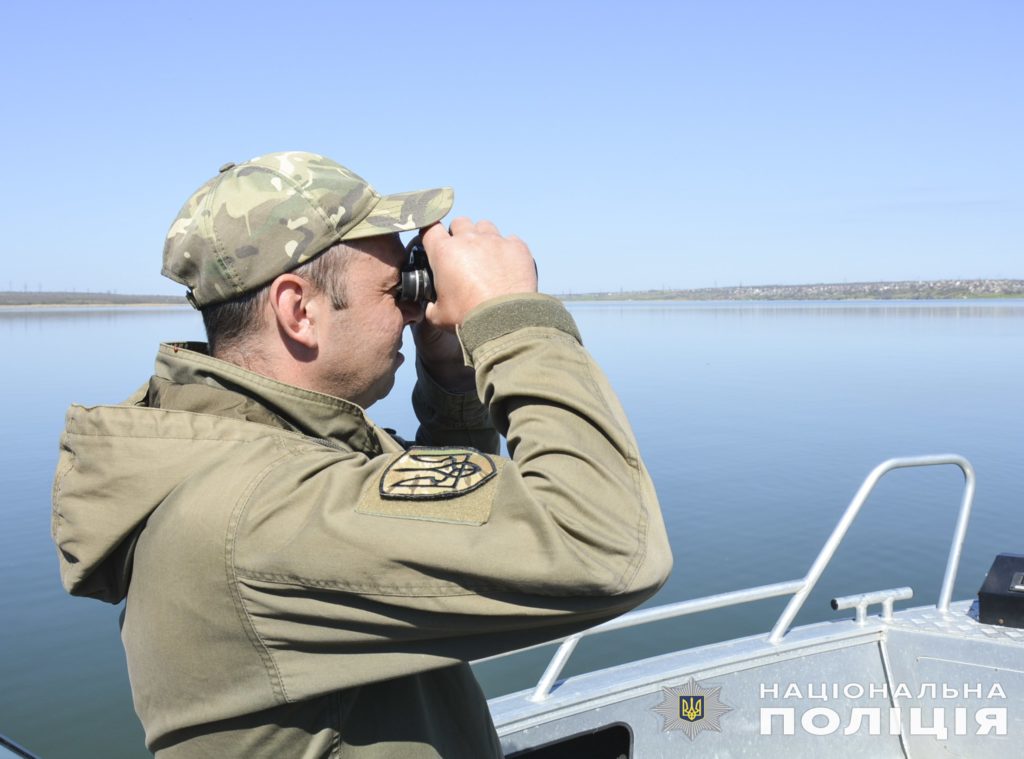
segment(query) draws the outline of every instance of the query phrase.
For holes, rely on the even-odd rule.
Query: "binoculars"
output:
[[[425,249],[417,238],[407,247],[407,259],[401,270],[401,279],[398,290],[398,302],[417,302],[425,308],[428,303],[435,302],[437,298],[432,273]],[[534,262],[535,273],[537,269],[536,261]]]
[[[398,301],[418,302],[425,307],[427,303],[436,301],[436,293],[434,288],[432,271],[424,248],[419,241],[415,240],[408,248],[408,258],[401,270],[401,280],[398,292]]]

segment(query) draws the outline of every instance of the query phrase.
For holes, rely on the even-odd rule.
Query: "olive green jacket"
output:
[[[421,425],[417,441],[432,447],[408,449],[346,401],[280,383],[181,345],[161,345],[154,378],[124,405],[69,409],[54,488],[53,528],[64,586],[72,593],[117,603],[127,596],[122,629],[135,706],[145,728],[147,746],[161,756],[483,757],[501,755],[484,699],[465,662],[570,633],[620,614],[650,596],[667,578],[671,557],[654,490],[623,411],[601,372],[583,348],[570,314],[552,297],[523,296],[491,300],[472,313],[459,332],[467,358],[475,368],[479,398],[447,395],[421,372],[413,400]],[[508,440],[510,459],[455,445],[493,446],[497,439],[487,416]]]

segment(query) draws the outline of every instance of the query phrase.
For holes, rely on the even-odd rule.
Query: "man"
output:
[[[572,318],[557,300],[536,293],[535,267],[526,244],[486,223],[457,218],[447,230],[438,223],[453,203],[450,189],[380,197],[362,178],[322,156],[290,151],[225,166],[188,201],[167,235],[163,273],[189,287],[189,300],[202,310],[210,345],[163,344],[152,379],[121,406],[69,409],[54,490],[53,532],[67,590],[115,603],[127,597],[121,628],[136,709],[145,727],[147,746],[161,757],[490,757],[502,754],[484,698],[465,662],[564,635],[615,616],[649,597],[664,580],[672,564],[656,497],[617,399],[582,345]],[[406,325],[413,326],[419,375],[412,402],[422,425],[411,448],[369,422],[363,410],[391,390]],[[434,275],[437,301],[423,306],[403,299],[400,271],[406,257],[396,233],[418,229]],[[498,457],[496,430],[507,437],[511,458]]]

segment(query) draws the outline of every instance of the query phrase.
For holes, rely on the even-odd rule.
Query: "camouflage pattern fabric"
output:
[[[451,187],[381,196],[362,177],[329,159],[313,153],[292,151],[268,154],[240,164],[228,163],[186,202],[168,232],[164,248],[162,274],[190,288],[189,300],[198,307],[231,299],[265,285],[279,275],[293,269],[340,241],[423,228],[446,216],[454,201]]]

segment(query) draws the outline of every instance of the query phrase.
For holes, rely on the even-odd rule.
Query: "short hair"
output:
[[[271,282],[260,288],[243,294],[231,300],[205,306],[201,309],[210,355],[214,356],[241,348],[262,327],[263,311],[268,299]],[[342,243],[338,243],[290,272],[302,277],[311,283],[315,289],[328,297],[334,310],[346,308],[344,274],[350,257],[346,255],[347,247]]]

